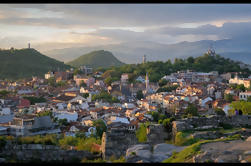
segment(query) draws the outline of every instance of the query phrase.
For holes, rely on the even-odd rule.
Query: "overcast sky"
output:
[[[83,46],[94,46],[108,44],[116,44],[121,42],[140,41],[150,41],[167,44],[184,41],[215,40],[239,37],[247,37],[251,36],[251,4],[35,4],[0,4],[0,48],[25,48],[30,41],[32,47],[42,51],[58,48],[76,47]]]

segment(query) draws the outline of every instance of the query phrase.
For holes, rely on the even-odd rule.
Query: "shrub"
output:
[[[195,138],[194,138],[191,136],[187,137],[189,136],[187,135],[191,133],[178,132],[175,137],[175,145],[180,146],[185,146],[193,144],[199,141],[201,139]]]
[[[139,128],[136,132],[136,136],[139,142],[142,143],[147,141],[147,129],[145,124],[141,124]]]
[[[0,149],[1,149],[5,146],[7,142],[5,137],[1,136],[0,137]]]
[[[216,108],[215,111],[216,114],[219,115],[226,115],[224,111],[222,109]]]
[[[219,126],[224,128],[225,129],[232,129],[234,127],[232,125],[220,122],[219,125]]]

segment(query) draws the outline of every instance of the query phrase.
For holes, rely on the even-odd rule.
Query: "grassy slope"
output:
[[[42,76],[47,72],[50,70],[65,69],[70,68],[70,66],[66,65],[62,62],[60,62],[56,60],[43,55],[34,49],[17,49],[13,50],[0,50],[0,79],[12,79],[25,78],[33,76]]]
[[[123,63],[119,61],[116,57],[114,57],[112,53],[107,51],[101,50],[97,51],[94,51],[87,54],[83,55],[73,61],[66,63],[75,67],[78,67],[82,65],[87,65],[94,68],[102,67],[117,66],[123,65]]]
[[[216,142],[223,141],[228,141],[240,139],[240,136],[238,135],[234,135],[236,136],[229,137],[222,139],[208,140],[202,140],[189,146],[180,152],[178,153],[173,153],[173,155],[169,158],[163,161],[165,163],[177,163],[188,162],[192,162],[192,157],[200,153],[200,149],[201,145],[205,144],[206,143]]]

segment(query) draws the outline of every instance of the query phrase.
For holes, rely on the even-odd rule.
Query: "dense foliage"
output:
[[[138,92],[137,90],[136,97],[139,101],[140,100],[143,98],[144,98],[144,96],[141,90],[139,90]]]
[[[196,106],[197,105],[191,104],[189,104],[187,108],[185,110],[185,115],[192,116],[198,116],[198,110]]]
[[[34,105],[36,103],[42,103],[46,102],[46,99],[42,97],[32,97],[30,96],[28,97],[29,96],[25,97],[24,98],[30,101],[31,105]]]
[[[94,68],[103,67],[115,66],[119,66],[123,64],[123,63],[118,60],[111,52],[102,50],[98,50],[100,51],[94,51],[87,54],[83,55],[72,61],[66,64],[72,65],[70,66],[78,67],[82,65],[86,65]]]
[[[233,95],[229,94],[225,94],[224,97],[224,99],[228,102],[232,102],[234,100]]]
[[[177,59],[177,57],[173,63],[172,64],[171,60],[164,62],[161,61],[149,62],[142,64],[129,64],[118,67],[112,67],[108,68],[105,70],[101,68],[99,71],[106,71],[104,77],[105,78],[109,78],[110,82],[115,80],[119,80],[122,73],[127,73],[132,74],[128,76],[134,78],[137,76],[146,74],[146,71],[149,75],[149,78],[151,82],[158,82],[163,76],[182,70],[188,70],[186,69],[203,72],[218,71],[220,74],[226,72],[240,72],[247,73],[244,75],[248,75],[251,74],[251,71],[248,69],[241,69],[237,62],[235,62],[229,59],[226,59],[218,55],[214,57],[207,54],[204,54],[204,55],[196,58],[190,57],[186,59]],[[160,84],[163,85],[162,81]]]
[[[166,85],[161,87],[157,90],[157,93],[164,92],[172,92],[172,91],[177,89],[179,86],[178,85],[174,85],[170,86]]]
[[[112,96],[112,95],[105,91],[102,91],[98,94],[94,94],[92,97],[92,101],[101,100],[106,101],[104,102],[114,103],[118,103],[119,101],[117,98]]]
[[[12,49],[14,48],[7,50],[0,50],[0,79],[11,79],[26,78],[34,76],[41,76],[43,77],[45,73],[51,70],[59,70],[57,69],[63,70],[68,69],[71,67],[69,66],[64,64],[64,63],[51,58],[44,55],[34,49]]]
[[[106,125],[103,120],[99,119],[100,120],[93,121],[93,125],[96,129],[96,136],[100,138],[102,137],[103,133],[104,132],[105,132],[107,128]]]
[[[136,136],[139,142],[142,143],[146,142],[147,140],[147,125],[145,124],[140,124],[140,125],[136,132]]]
[[[230,113],[234,115],[234,111],[237,109],[237,110],[241,110],[242,111],[244,115],[251,115],[251,102],[245,101],[234,101],[229,105],[231,106]]]

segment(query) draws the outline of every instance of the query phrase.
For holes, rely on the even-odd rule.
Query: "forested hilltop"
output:
[[[42,54],[36,50],[31,48],[20,49],[16,49],[13,48],[6,50],[0,50],[0,79],[13,79],[26,78],[34,76],[42,76],[47,72],[50,70],[63,70],[68,69],[71,67],[67,65],[66,65],[62,62],[56,60],[52,58],[46,56]]]
[[[72,61],[67,63],[68,64],[75,67],[78,67],[82,65],[86,65],[94,68],[101,67],[119,66],[123,65],[125,63],[120,62],[111,52],[103,50],[97,50],[99,51],[94,51],[87,54],[85,54],[76,59]]]
[[[165,62],[159,61],[152,62],[148,62],[144,64],[129,64],[119,67],[101,68],[97,69],[104,72],[103,77],[106,78],[106,82],[109,83],[120,79],[122,73],[129,73],[129,81],[133,81],[136,77],[140,75],[145,75],[148,71],[150,81],[155,82],[159,81],[163,76],[171,74],[171,73],[183,70],[187,70],[187,69],[200,72],[204,72],[217,71],[221,74],[227,72],[242,72],[244,76],[248,76],[251,72],[249,69],[245,68],[246,69],[241,69],[239,63],[235,61],[221,57],[220,55],[213,56],[207,55],[209,54],[204,54],[204,55],[196,58],[190,57],[186,59],[178,59],[177,57],[173,63],[169,60]]]

